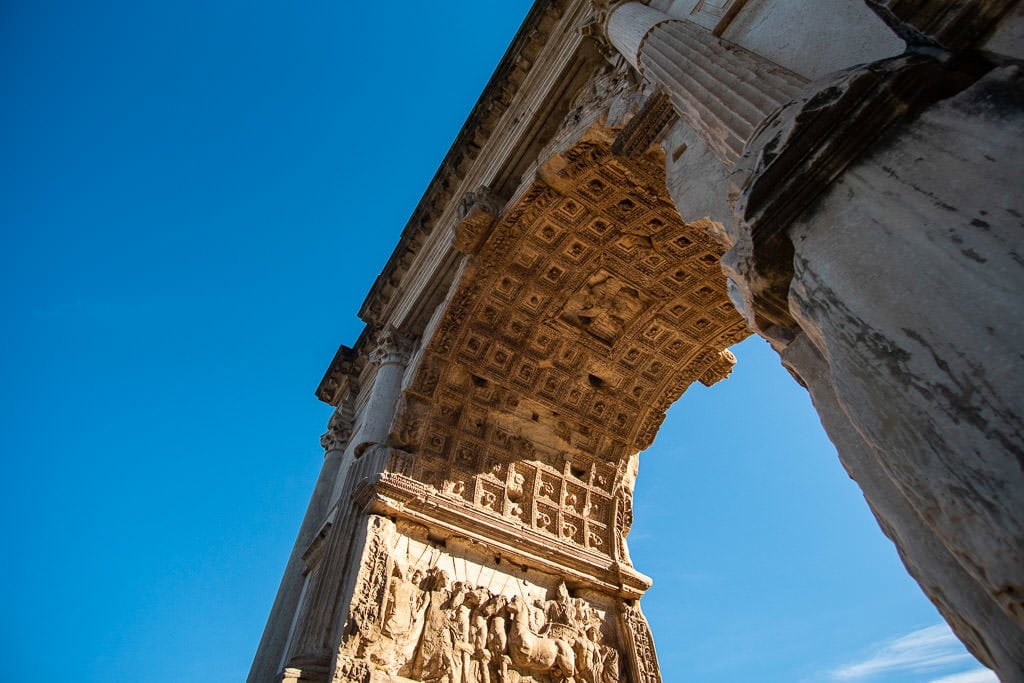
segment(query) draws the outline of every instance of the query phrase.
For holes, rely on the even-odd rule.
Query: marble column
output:
[[[362,480],[378,473],[383,465],[383,451],[401,394],[401,385],[412,350],[412,339],[392,328],[387,328],[377,335],[375,348],[368,354],[369,361],[376,369],[367,399],[359,414],[349,450],[351,457],[347,459],[339,474],[332,504],[346,500]]]
[[[247,680],[251,683],[273,680],[280,670],[293,620],[301,598],[304,581],[304,563],[302,556],[325,519],[340,464],[351,435],[352,421],[351,403],[347,398],[336,408],[329,421],[327,431],[321,438],[321,444],[325,451],[324,460],[309,503],[294,544],[265,629]]]
[[[332,522],[319,561],[310,570],[303,603],[294,623],[288,658],[289,669],[303,673],[301,680],[317,680],[316,675],[329,664],[340,635],[343,607],[356,577],[348,575],[359,569],[351,564],[350,557],[359,555],[358,548],[362,541],[357,528],[361,514],[353,505],[353,497],[361,483],[380,471],[386,457],[382,454],[401,389],[401,382],[410,357],[411,340],[390,327],[377,335],[376,346],[369,354],[369,360],[376,368],[365,404],[360,409],[355,428],[337,473],[330,509],[326,515]]]
[[[733,166],[742,153],[746,142],[759,124],[774,110],[793,98],[806,83],[805,79],[762,57],[720,38],[692,22],[674,18],[639,2],[628,2],[615,9],[608,18],[606,31],[609,40],[624,57],[649,80],[663,87],[669,95],[680,116],[706,140],[718,158],[727,166]]]

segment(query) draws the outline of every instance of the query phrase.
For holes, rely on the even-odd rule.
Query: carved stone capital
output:
[[[388,326],[379,332],[376,337],[376,345],[369,355],[370,362],[378,366],[392,364],[403,365],[407,363],[413,348],[414,338],[399,331],[392,326]]]
[[[590,5],[590,13],[588,18],[579,25],[579,32],[585,37],[592,41],[599,54],[608,59],[615,55],[615,50],[609,42],[606,27],[609,11],[610,2],[606,0],[591,0]]]
[[[722,350],[710,367],[699,377],[699,382],[705,386],[709,387],[727,378],[731,373],[737,360],[734,354],[728,350]]]
[[[593,72],[587,84],[581,88],[571,103],[568,112],[562,122],[560,132],[545,149],[538,155],[538,159],[547,159],[569,149],[579,141],[593,135],[598,128],[618,129],[642,106],[645,88],[644,80],[627,62],[624,58],[613,51]]]
[[[503,203],[487,186],[482,186],[474,192],[467,193],[460,204],[458,213],[459,217],[455,232],[455,249],[464,254],[473,254],[477,252],[486,240],[492,228],[500,215]]]
[[[352,434],[353,418],[350,402],[346,401],[337,407],[329,419],[326,432],[320,438],[320,443],[326,453],[335,450],[342,450],[347,446]]]
[[[646,99],[639,110],[617,136],[611,147],[612,155],[629,157],[637,157],[643,154],[653,145],[663,139],[670,128],[678,121],[679,117],[672,104],[671,97],[660,87]]]

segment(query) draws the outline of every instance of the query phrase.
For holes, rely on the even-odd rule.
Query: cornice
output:
[[[344,397],[347,392],[355,393],[356,379],[358,375],[357,362],[359,354],[355,349],[344,345],[340,345],[327,370],[321,380],[315,393],[318,398],[325,403],[336,406]],[[355,348],[361,348],[365,343],[366,331],[355,344]]]
[[[449,496],[437,495],[413,479],[391,472],[385,472],[373,477],[363,485],[356,498],[366,512],[409,521],[426,526],[436,535],[463,537],[472,542],[480,542],[515,563],[571,578],[575,582],[598,591],[615,594],[625,599],[639,599],[652,584],[652,580],[626,563],[586,549],[574,547],[503,519],[482,515],[471,506]],[[486,533],[478,533],[472,529],[487,529]]]
[[[368,324],[383,324],[378,313],[385,309],[417,253],[437,224],[438,219],[452,199],[454,191],[493,132],[534,64],[538,54],[568,7],[579,0],[537,0],[528,14],[438,169],[402,233],[397,246],[371,288],[359,312],[359,317]]]

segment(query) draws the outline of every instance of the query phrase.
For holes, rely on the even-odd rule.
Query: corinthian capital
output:
[[[327,424],[327,431],[320,438],[320,443],[326,452],[334,450],[343,450],[347,445],[352,435],[353,417],[350,401],[345,401],[334,410]]]
[[[376,337],[376,345],[369,355],[370,362],[377,365],[394,364],[404,365],[408,362],[413,346],[414,338],[401,332],[389,325],[378,333]]]

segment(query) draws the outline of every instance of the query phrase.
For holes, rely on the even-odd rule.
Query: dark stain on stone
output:
[[[1007,208],[1006,211],[1010,214],[1015,217],[1020,218],[1022,217],[1021,213],[1011,208]]]
[[[972,379],[966,380],[967,375],[958,377],[941,353],[930,344],[928,339],[910,328],[901,328],[903,333],[922,347],[931,357],[936,366],[946,373],[944,379],[928,382],[935,395],[935,400],[954,424],[964,423],[984,434],[986,438],[1000,444],[1003,449],[1017,457],[1020,467],[1024,468],[1024,449],[1019,442],[1019,416],[991,405],[992,389],[979,373],[979,367],[966,368]],[[988,415],[994,415],[997,423],[994,427],[989,423]],[[920,392],[922,386],[915,386]],[[1000,428],[1000,424],[1007,426]]]
[[[882,165],[881,168],[885,173],[895,180],[910,186],[913,190],[930,198],[936,206],[952,212],[958,212],[956,207],[946,203],[937,197],[932,192],[928,191],[908,180],[903,179],[896,170],[888,166]]]
[[[989,229],[990,225],[989,223],[980,219],[972,219],[970,223],[973,226],[985,229]]]
[[[972,249],[967,249],[965,250],[961,250],[964,255],[971,259],[980,263],[986,263],[987,259],[976,252]]]

